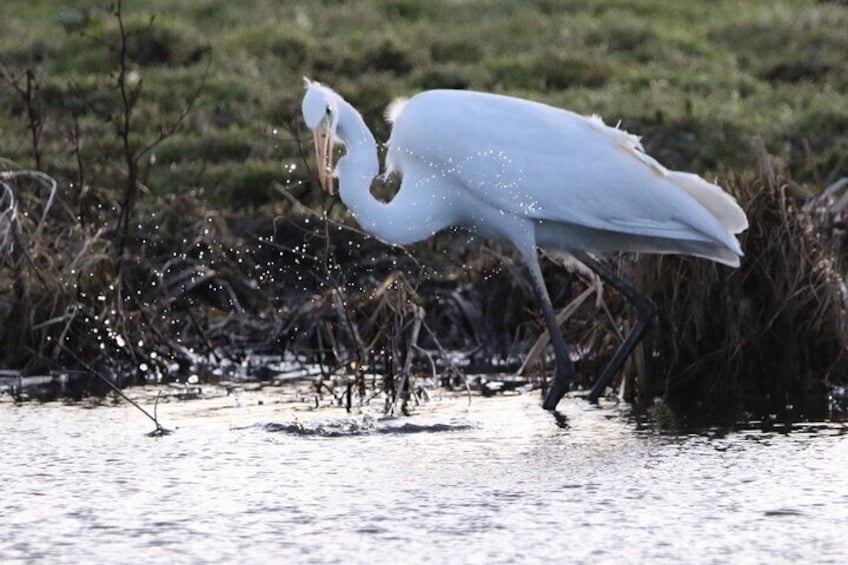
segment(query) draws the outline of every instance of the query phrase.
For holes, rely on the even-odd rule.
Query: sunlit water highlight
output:
[[[569,426],[565,430],[539,408],[535,397],[475,399],[469,408],[458,400],[443,401],[419,416],[388,421],[369,416],[339,417],[319,411],[300,421],[272,407],[192,412],[191,403],[159,407],[166,425],[177,426],[175,434],[155,439],[144,435],[152,426],[126,407],[87,409],[57,405],[0,406],[0,562],[375,562],[494,563],[550,560],[556,562],[845,562],[848,549],[848,436],[843,425],[806,426],[787,434],[752,431],[669,436],[640,430],[613,410],[593,408],[575,399],[563,403]]]

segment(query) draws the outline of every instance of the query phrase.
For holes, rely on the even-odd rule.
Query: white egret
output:
[[[333,177],[338,178],[340,197],[363,228],[389,244],[402,245],[422,240],[447,227],[462,226],[489,238],[513,243],[526,260],[556,354],[555,376],[542,405],[552,411],[569,387],[575,371],[556,319],[538,261],[537,246],[574,255],[635,304],[639,319],[601,374],[588,397],[594,402],[641,337],[655,312],[654,304],[588,253],[627,251],[693,255],[737,267],[743,253],[735,235],[748,227],[747,217],[733,197],[695,174],[668,170],[645,153],[638,137],[607,125],[597,116],[587,117],[543,104],[506,96],[459,90],[431,90],[391,104],[386,115],[393,125],[386,156],[386,174],[396,171],[402,176],[400,189],[390,202],[380,202],[369,190],[380,169],[375,140],[360,114],[332,89],[307,79],[302,111],[306,125],[313,131],[321,185],[333,194]],[[340,142],[346,151],[333,169],[333,146]]]

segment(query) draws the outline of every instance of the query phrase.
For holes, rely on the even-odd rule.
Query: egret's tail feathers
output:
[[[668,179],[697,201],[705,208],[713,214],[730,233],[736,234],[748,229],[748,220],[745,213],[734,198],[716,185],[708,182],[699,176],[694,174],[676,171],[669,171]]]
[[[694,254],[696,255],[737,269],[740,265],[740,257],[737,253],[726,248],[722,248],[711,254]]]
[[[652,246],[647,247],[645,251],[663,254],[667,253],[689,255],[711,260],[737,269],[741,262],[742,252],[738,242],[734,236],[728,236],[732,240],[728,246],[716,242],[697,240],[669,240],[664,243],[655,241]]]
[[[744,212],[733,197],[714,184],[708,182],[696,174],[668,170],[644,151],[640,138],[621,129],[607,126],[599,115],[594,115],[587,119],[593,127],[604,134],[620,148],[641,161],[658,175],[666,178],[689,195],[715,216],[728,232],[735,234],[744,231],[748,226],[748,221]]]
[[[402,112],[409,100],[410,99],[402,96],[391,101],[384,111],[384,117],[389,124],[394,124]]]

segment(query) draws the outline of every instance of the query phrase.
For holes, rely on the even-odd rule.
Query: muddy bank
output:
[[[465,373],[516,373],[542,386],[553,365],[542,346],[531,360],[526,357],[544,328],[523,265],[514,252],[455,230],[408,248],[392,248],[363,233],[335,201],[327,201],[315,212],[282,188],[278,202],[249,212],[225,213],[210,206],[200,190],[150,201],[130,239],[124,240],[114,221],[116,208],[92,207],[84,218],[70,213],[74,190],[46,176],[8,167],[4,177],[4,245],[0,266],[0,365],[8,379],[34,379],[41,394],[78,398],[108,392],[105,379],[117,385],[213,383],[234,378],[261,383],[274,370],[254,361],[259,354],[315,367],[326,388],[350,406],[377,393],[398,399],[399,411],[423,380],[461,382]],[[831,393],[847,383],[842,197],[843,185],[818,198],[807,194],[766,159],[759,174],[726,180],[750,216],[752,227],[742,238],[747,257],[737,271],[692,258],[623,257],[613,263],[659,305],[658,323],[609,392],[642,407],[653,407],[659,398],[674,413],[736,418],[749,413],[787,414],[790,419],[822,417],[832,411]],[[544,271],[555,305],[574,309],[564,328],[577,362],[576,389],[589,387],[631,323],[632,313],[612,290],[597,292],[590,282],[545,258]]]

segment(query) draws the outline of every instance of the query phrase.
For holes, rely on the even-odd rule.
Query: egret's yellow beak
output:
[[[331,195],[335,194],[332,157],[333,148],[329,122],[324,121],[313,130],[316,158],[318,176],[321,187]]]

